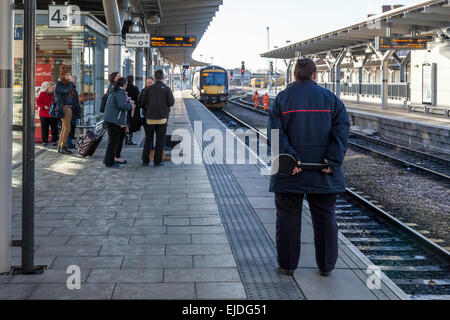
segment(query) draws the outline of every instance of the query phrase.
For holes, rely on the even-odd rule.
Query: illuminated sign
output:
[[[427,37],[377,37],[375,40],[375,48],[377,51],[392,50],[423,50],[427,49]]]
[[[155,36],[151,37],[151,47],[192,47],[194,46],[196,42],[196,38],[193,36]]]

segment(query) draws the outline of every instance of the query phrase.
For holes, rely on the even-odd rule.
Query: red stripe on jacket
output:
[[[325,112],[329,113],[332,111],[330,110],[291,110],[293,111],[288,111],[281,113],[284,114],[296,113],[305,112]]]

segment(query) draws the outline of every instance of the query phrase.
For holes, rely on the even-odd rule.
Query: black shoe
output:
[[[144,167],[148,167],[151,165],[148,163],[142,163],[142,166]]]
[[[43,147],[47,147],[49,144],[45,142],[43,143]]]
[[[295,271],[296,270],[281,269],[283,268],[278,267],[276,270],[277,273],[283,275],[289,276],[293,276],[293,275]]]
[[[57,142],[53,142],[52,144],[53,146],[57,146]]]
[[[127,164],[128,163],[127,160],[119,161],[116,160],[115,163],[123,165],[121,164]]]
[[[329,277],[331,274],[331,272],[328,272],[320,271],[320,275],[323,277]]]
[[[66,148],[68,147],[63,147],[58,149],[58,153],[60,153],[66,155],[71,155],[72,153],[71,151]]]

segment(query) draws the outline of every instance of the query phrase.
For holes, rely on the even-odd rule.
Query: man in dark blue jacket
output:
[[[269,130],[279,129],[279,153],[293,155],[299,163],[326,163],[330,167],[321,171],[302,171],[296,168],[291,176],[273,175],[270,182],[270,191],[274,192],[277,211],[276,237],[279,268],[277,272],[291,276],[297,268],[300,256],[302,204],[305,194],[309,204],[313,225],[316,256],[316,261],[322,276],[328,276],[335,267],[338,256],[338,230],[335,213],[335,206],[338,194],[345,191],[343,163],[348,144],[350,122],[344,104],[331,91],[316,85],[317,71],[315,63],[310,59],[299,59],[295,68],[296,82],[291,84],[277,96],[270,109]],[[273,146],[278,141],[271,141]]]

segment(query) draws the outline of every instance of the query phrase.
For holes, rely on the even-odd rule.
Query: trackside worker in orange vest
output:
[[[255,105],[255,109],[258,109],[259,105],[260,94],[259,96],[258,91],[255,91],[255,93],[252,98],[253,102],[254,100]]]
[[[268,109],[269,104],[270,100],[270,98],[268,94],[269,93],[265,93],[262,98],[264,109],[265,110],[267,111]]]

